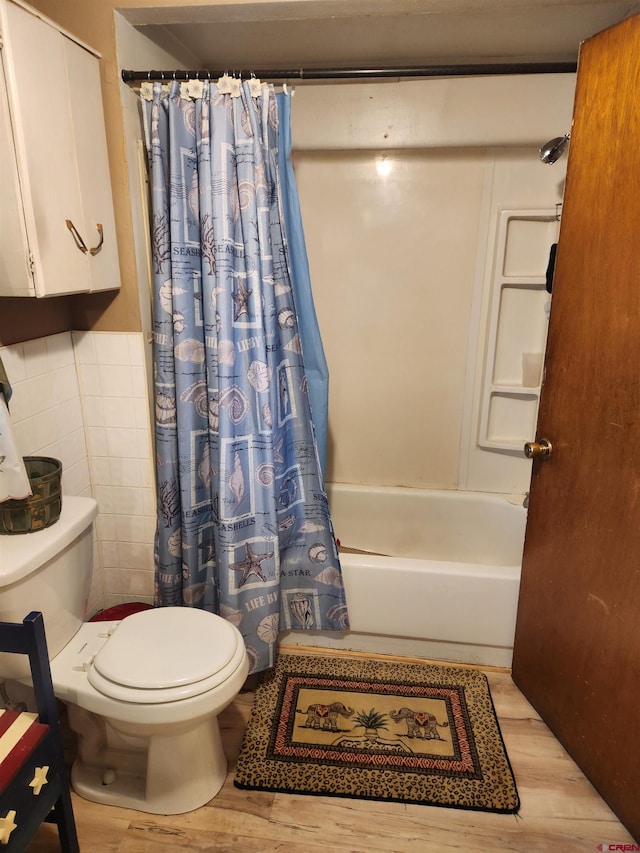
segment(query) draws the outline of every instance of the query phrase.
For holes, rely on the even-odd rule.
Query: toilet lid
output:
[[[170,701],[172,692],[179,698],[185,698],[210,689],[228,677],[227,670],[236,657],[243,643],[241,635],[231,623],[206,611],[179,607],[168,607],[144,611],[130,616],[123,620],[96,655],[88,674],[90,683],[103,694],[127,701],[127,690],[134,692],[137,698],[130,700],[151,702]]]

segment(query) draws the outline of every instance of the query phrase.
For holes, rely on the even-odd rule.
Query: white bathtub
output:
[[[526,517],[521,498],[484,493],[330,484],[328,494],[336,536],[343,547],[371,553],[340,553],[350,619],[350,630],[339,635],[302,632],[283,636],[283,642],[393,654],[401,654],[498,666],[510,666],[511,662]]]

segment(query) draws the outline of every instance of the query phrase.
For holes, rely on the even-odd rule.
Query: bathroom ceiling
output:
[[[575,61],[581,41],[640,10],[637,0],[349,0],[286,0],[282,2],[259,1],[120,9],[126,20],[179,60],[185,68],[245,70],[264,68],[363,67],[509,61]]]

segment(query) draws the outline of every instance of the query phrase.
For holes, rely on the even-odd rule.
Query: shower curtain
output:
[[[288,246],[292,276],[291,281],[298,310],[299,333],[303,345],[305,369],[308,382],[309,399],[313,416],[314,430],[322,472],[325,473],[328,418],[328,384],[329,376],[312,295],[310,276],[295,177],[291,160],[292,143],[290,121],[291,99],[288,93],[283,92],[276,95],[279,116],[278,129],[278,161],[282,190],[284,219],[287,224]]]
[[[283,211],[278,162],[278,108],[274,88],[252,81],[229,81],[228,90],[211,82],[143,84],[141,93],[151,181],[154,284],[154,363],[158,514],[156,541],[156,605],[196,606],[219,614],[237,626],[245,639],[252,673],[273,666],[279,629],[342,630],[349,626],[342,577],[314,435]]]

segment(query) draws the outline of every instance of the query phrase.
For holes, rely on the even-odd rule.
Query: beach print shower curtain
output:
[[[255,81],[230,80],[227,88],[212,82],[144,84],[141,91],[151,180],[154,290],[154,363],[158,512],[156,543],[156,604],[193,606],[219,613],[243,633],[253,673],[274,665],[278,632],[286,629],[342,630],[349,626],[340,565],[316,447],[283,218],[278,163],[278,109],[274,88]]]

